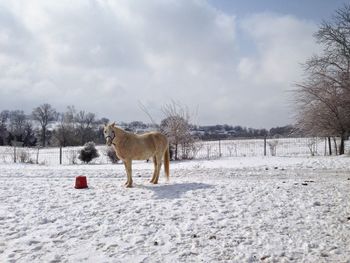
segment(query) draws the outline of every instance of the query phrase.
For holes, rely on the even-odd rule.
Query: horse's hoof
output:
[[[127,184],[126,187],[127,188],[132,188],[132,185],[131,184]]]

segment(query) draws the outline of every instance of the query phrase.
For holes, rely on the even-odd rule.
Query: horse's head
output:
[[[115,123],[113,123],[111,124],[105,125],[104,130],[104,136],[106,140],[106,144],[109,146],[111,146],[113,141],[115,137],[115,133],[113,127],[114,129]]]

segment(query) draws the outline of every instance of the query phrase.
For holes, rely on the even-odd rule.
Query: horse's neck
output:
[[[126,133],[127,132],[117,127],[113,127],[113,130],[115,134],[115,137],[119,138],[125,136]]]
[[[119,150],[124,147],[122,146],[128,141],[129,133],[128,133],[122,129],[121,129],[117,127],[113,127],[114,135],[115,133],[115,139],[114,137],[113,142],[115,149],[119,149]]]

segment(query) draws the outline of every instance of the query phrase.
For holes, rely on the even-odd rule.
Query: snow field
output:
[[[86,165],[66,166],[0,165],[0,262],[350,262],[350,157],[315,157],[311,158],[230,158],[211,161],[195,161],[171,163],[171,180],[167,184],[162,173],[159,185],[149,185],[153,164],[135,161],[133,175],[135,187],[129,190],[122,186],[126,179],[123,165]],[[78,175],[87,175],[89,189],[80,190],[74,189],[74,178]]]

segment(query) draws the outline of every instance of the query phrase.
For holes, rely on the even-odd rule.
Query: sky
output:
[[[23,110],[29,114],[33,108],[47,102],[60,112],[64,112],[68,106],[74,105],[76,109],[95,113],[99,118],[106,117],[116,122],[137,120],[151,122],[143,108],[158,122],[165,117],[161,108],[173,101],[188,109],[193,122],[198,125],[224,124],[245,126],[257,128],[267,128],[292,124],[294,111],[291,90],[303,77],[302,62],[322,50],[313,37],[323,19],[329,20],[336,9],[341,8],[345,1],[329,0],[288,1],[276,0],[256,1],[218,0],[64,0],[58,1],[36,0],[18,0],[10,1],[0,0],[0,110]]]

